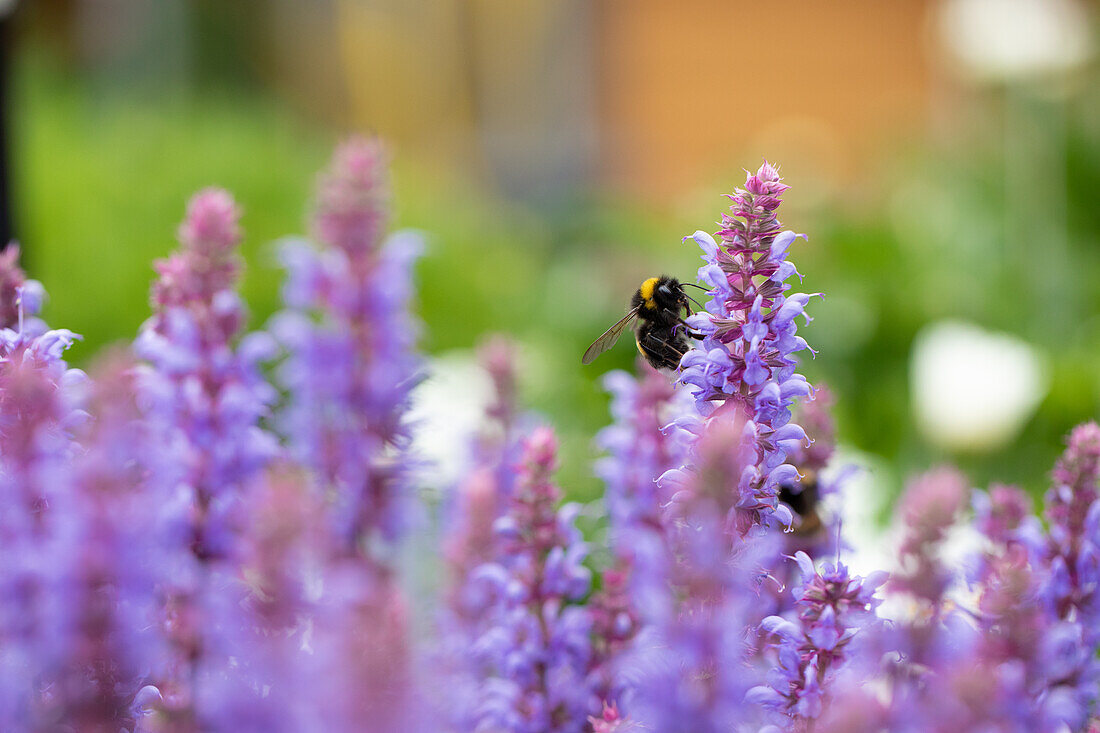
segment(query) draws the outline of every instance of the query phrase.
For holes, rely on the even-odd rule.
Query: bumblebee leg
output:
[[[705,337],[691,330],[691,326],[677,314],[666,308],[663,312],[667,314],[680,325],[683,326],[685,335],[686,335],[697,340],[701,340]]]
[[[639,349],[650,364],[657,368],[677,369],[681,358],[687,352],[686,343],[682,344],[680,340],[668,340],[661,338],[651,330],[646,330],[638,335],[638,341]]]

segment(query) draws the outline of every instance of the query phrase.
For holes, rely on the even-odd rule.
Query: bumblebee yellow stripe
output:
[[[640,293],[645,302],[645,307],[649,309],[656,309],[656,304],[653,298],[653,294],[658,281],[658,277],[652,277],[644,280],[640,287]]]

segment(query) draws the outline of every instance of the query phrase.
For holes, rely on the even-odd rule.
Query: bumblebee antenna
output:
[[[690,296],[687,296],[685,292],[684,296],[693,303],[699,308],[703,308],[702,304]]]
[[[710,289],[701,286],[696,284],[687,282],[683,282],[681,285],[689,286],[697,288],[701,290],[709,292]]]

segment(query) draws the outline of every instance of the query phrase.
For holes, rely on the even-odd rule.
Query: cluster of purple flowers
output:
[[[1022,490],[1008,485],[973,491],[959,471],[942,467],[913,480],[899,504],[899,541],[893,566],[861,578],[848,569],[837,501],[848,474],[836,464],[829,396],[797,374],[797,353],[808,348],[795,327],[811,296],[789,292],[789,249],[799,235],[781,229],[776,214],[787,187],[767,162],[737,190],[716,234],[697,233],[710,300],[688,323],[701,337],[674,378],[639,364],[639,374],[608,374],[613,423],[597,436],[605,522],[581,535],[577,504],[561,503],[555,433],[525,417],[518,401],[516,349],[498,338],[481,351],[494,391],[481,429],[469,439],[469,467],[439,504],[418,499],[407,407],[423,372],[410,305],[417,235],[387,232],[389,209],[384,152],[373,140],[342,145],[319,184],[311,239],[284,243],[284,309],[262,330],[245,334],[246,311],[238,295],[239,208],[227,192],[211,188],[195,195],[179,230],[180,250],[156,265],[152,315],[131,345],[103,357],[89,378],[62,358],[77,337],[40,321],[44,290],[20,270],[15,246],[0,258],[0,729],[106,731],[340,731],[452,733],[697,733],[739,731],[1080,731],[1100,729],[1100,429],[1092,422],[1073,429],[1039,517]],[[442,563],[408,555],[404,541],[413,525],[428,531],[438,519]],[[438,593],[412,589],[405,571],[439,567]],[[969,537],[963,558],[946,559],[953,536]]]
[[[813,394],[805,378],[796,372],[796,353],[809,347],[797,333],[796,316],[804,315],[810,295],[789,292],[788,278],[798,273],[786,255],[799,234],[782,230],[776,212],[786,189],[775,168],[766,162],[731,195],[730,213],[723,213],[717,238],[699,230],[690,238],[702,248],[705,265],[699,269],[698,279],[712,289],[705,310],[687,319],[690,326],[703,336],[701,348],[690,350],[681,363],[680,381],[691,386],[702,417],[707,418],[717,411],[737,410],[748,417],[746,440],[753,444],[755,456],[745,464],[735,483],[738,499],[729,520],[742,535],[767,522],[772,515],[785,527],[796,521],[789,506],[778,501],[779,488],[798,474],[786,459],[806,438],[805,432],[791,420],[791,407],[797,398]]]

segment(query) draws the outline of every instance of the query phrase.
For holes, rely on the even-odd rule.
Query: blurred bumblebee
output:
[[[630,309],[626,315],[595,340],[582,356],[582,363],[588,365],[598,356],[612,347],[626,328],[636,323],[635,338],[638,351],[650,365],[657,369],[676,369],[682,357],[689,349],[688,336],[698,339],[703,337],[690,331],[680,314],[684,311],[690,312],[689,299],[684,290],[684,285],[675,278],[663,276],[646,278],[632,297]]]
[[[790,484],[781,485],[778,495],[779,500],[785,503],[799,516],[800,520],[793,532],[796,537],[806,537],[815,535],[825,526],[819,512],[820,502],[817,473],[811,469],[803,469],[804,476],[798,485]]]

